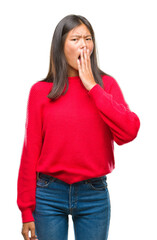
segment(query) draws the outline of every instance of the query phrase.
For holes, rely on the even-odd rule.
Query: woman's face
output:
[[[78,74],[78,67],[77,60],[79,56],[81,53],[81,49],[82,49],[86,46],[87,49],[89,49],[90,55],[92,54],[94,46],[91,34],[86,25],[82,24],[69,31],[69,32],[67,35],[64,46],[64,52],[68,65],[68,77],[77,76]]]

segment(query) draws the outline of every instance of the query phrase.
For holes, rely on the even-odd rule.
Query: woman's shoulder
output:
[[[51,88],[53,83],[51,82],[37,81],[36,82],[32,84],[30,88],[30,92],[34,92],[38,93],[39,91],[39,93],[44,92],[50,89]]]
[[[105,88],[108,92],[110,89],[113,85],[117,85],[117,81],[116,80],[113,76],[107,74],[105,75],[101,75],[102,80],[104,85],[104,90]]]
[[[112,76],[108,74],[102,74],[101,77],[103,81],[109,84],[114,84],[112,83],[116,82],[115,78]]]
[[[48,87],[52,86],[53,83],[51,82],[37,81],[31,85],[31,89],[36,90],[42,90],[46,88],[50,88]]]
[[[37,81],[31,85],[29,93],[31,99],[43,99],[44,96],[44,99],[46,94],[47,96],[50,90],[51,90],[52,86],[53,83],[51,82],[47,82]]]

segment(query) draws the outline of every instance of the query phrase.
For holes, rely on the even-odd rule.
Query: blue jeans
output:
[[[74,230],[75,240],[107,240],[108,236],[109,227],[110,219],[110,199],[108,190],[107,185],[107,178],[105,175],[101,177],[97,178],[93,178],[85,180],[71,184],[68,184],[54,177],[40,173],[37,178],[36,187],[36,207],[33,214],[35,221],[35,229],[38,240],[68,240],[68,215],[71,214],[73,222]]]

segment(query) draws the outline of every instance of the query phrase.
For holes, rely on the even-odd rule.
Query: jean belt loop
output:
[[[39,172],[37,172],[37,181],[39,178]]]

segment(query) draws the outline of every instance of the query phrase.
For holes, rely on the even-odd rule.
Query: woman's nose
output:
[[[81,44],[80,42],[81,48],[87,47],[86,46],[86,41],[83,39],[81,39]]]

